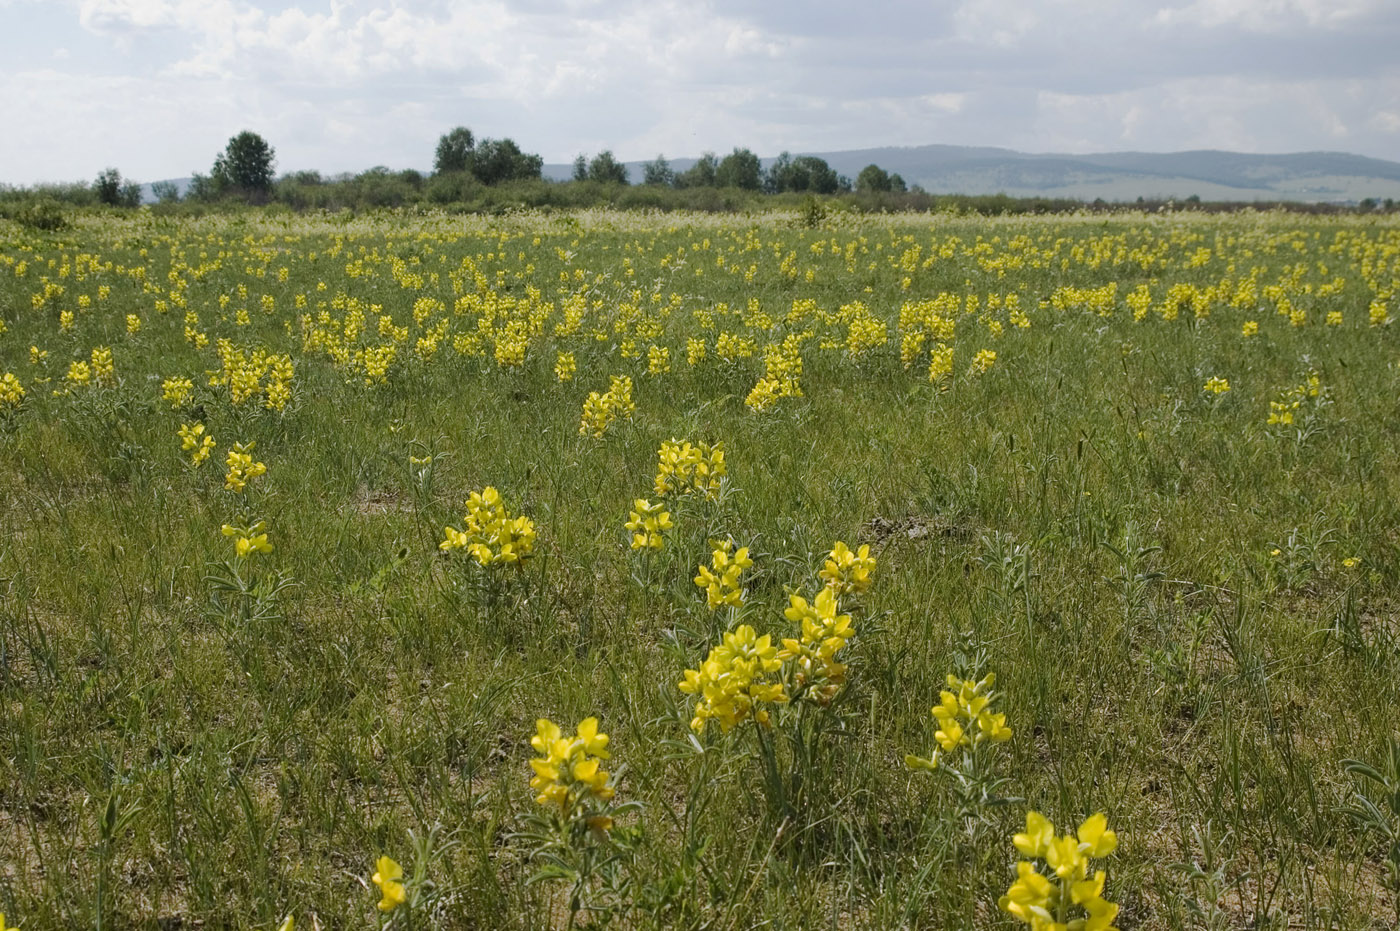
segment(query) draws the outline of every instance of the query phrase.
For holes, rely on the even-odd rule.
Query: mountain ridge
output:
[[[1087,153],[1030,153],[1001,147],[930,144],[918,146],[880,147],[833,151],[794,151],[790,154],[822,157],[837,171],[853,179],[865,165],[873,163],[934,194],[988,194],[1116,200],[1199,197],[1210,200],[1294,200],[1320,202],[1353,202],[1364,197],[1400,198],[1400,162],[1341,152],[1322,151],[1258,154],[1206,148],[1167,153],[1130,151]],[[545,164],[544,175],[559,181],[569,178],[572,165]],[[625,162],[634,181],[640,180],[642,162]],[[693,158],[669,160],[678,172],[695,163]],[[761,158],[765,168],[776,159]]]
[[[935,144],[915,146],[887,146],[834,151],[792,151],[792,156],[813,155],[825,159],[837,172],[854,179],[865,165],[876,164],[933,194],[1001,195],[1115,201],[1198,198],[1215,201],[1291,201],[1325,203],[1354,203],[1364,198],[1400,200],[1400,162],[1336,151],[1257,154],[1215,149],[1199,149],[1165,153],[1133,151],[1086,153],[1030,153],[1002,147]],[[556,182],[571,178],[572,163],[546,163],[542,176]],[[668,159],[672,169],[680,173],[696,163],[695,156]],[[640,183],[644,161],[625,161],[632,183]],[[191,179],[170,179],[184,195]],[[142,185],[145,202],[153,202],[152,183]],[[775,155],[759,159],[765,169],[777,160]]]

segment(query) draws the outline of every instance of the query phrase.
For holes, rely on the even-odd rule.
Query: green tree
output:
[[[123,179],[119,171],[114,168],[108,168],[99,173],[94,184],[94,192],[99,202],[109,206],[132,207],[139,206],[141,199],[141,186],[133,181]]]
[[[863,168],[857,177],[855,184],[856,191],[861,193],[882,192],[889,192],[891,188],[891,179],[888,173],[875,164],[871,164]]]
[[[677,186],[685,188],[704,187],[715,187],[719,162],[714,152],[705,152],[693,166],[677,176]]]
[[[784,151],[765,173],[764,186],[769,193],[800,192],[809,192],[821,194],[835,194],[839,188],[839,177],[824,159],[814,156],[801,156],[794,158]]]
[[[908,187],[905,181],[899,173],[892,173],[889,175],[890,191],[894,193],[904,193],[908,192]]]
[[[266,196],[271,193],[275,150],[257,133],[245,130],[230,139],[224,152],[216,157],[211,174],[215,188],[221,193],[230,190],[248,197]]]
[[[789,152],[783,151],[763,174],[763,188],[766,193],[773,194],[782,193],[790,189],[793,159]]]
[[[625,185],[629,183],[628,171],[625,165],[617,161],[610,150],[604,150],[595,156],[588,164],[588,179],[592,181],[621,184]]]
[[[99,173],[94,184],[94,190],[99,202],[103,204],[115,206],[117,204],[120,190],[121,178],[119,171],[114,168],[108,168]]]
[[[152,183],[152,193],[159,203],[177,203],[180,199],[180,192],[178,187],[175,182],[167,180]]]
[[[664,156],[659,154],[655,160],[645,163],[643,167],[643,184],[651,186],[661,186],[670,187],[675,185],[677,176]]]
[[[440,137],[436,149],[434,163],[434,173],[439,174],[467,171],[469,168],[475,144],[472,132],[466,127],[458,126]]]
[[[584,154],[579,154],[574,161],[572,167],[572,181],[584,181],[588,180],[588,160]]]
[[[721,187],[731,187],[746,190],[759,190],[761,185],[761,164],[759,159],[751,150],[737,147],[720,161],[716,173],[716,184]]]
[[[476,145],[470,160],[470,171],[482,184],[492,185],[510,181],[539,179],[544,160],[538,155],[523,152],[515,142],[507,137],[499,140],[483,139]]]

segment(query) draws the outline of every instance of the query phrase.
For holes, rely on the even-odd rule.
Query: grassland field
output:
[[[390,212],[353,219],[249,213],[177,220],[92,213],[51,234],[0,221],[0,902],[7,928],[327,928],[1041,928],[1204,929],[1388,929],[1400,919],[1400,562],[1400,340],[1400,220],[1256,213],[971,218],[937,215],[834,217],[808,229],[797,214],[691,215],[588,211],[472,218]],[[1067,832],[1102,812],[1118,843],[1069,842],[1078,875],[1059,874],[1026,818],[1031,811]],[[964,713],[965,741],[931,713],[951,673],[973,682],[993,672],[993,704]],[[1052,892],[1043,920],[1006,899],[1026,861],[1054,887],[1106,873],[1100,893]],[[666,494],[657,492],[659,450],[671,440],[691,443]],[[839,541],[857,562],[821,573]],[[753,563],[725,577],[725,544]],[[670,516],[646,527],[637,498]],[[682,692],[687,669],[715,691]]]

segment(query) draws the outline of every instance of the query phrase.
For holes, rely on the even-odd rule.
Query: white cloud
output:
[[[1392,52],[1400,38],[1400,4],[1387,0],[963,0],[938,4],[872,3],[861,8],[803,0],[410,0],[349,0],[264,4],[248,0],[68,0],[67,4],[0,1],[6,24],[33,22],[35,28],[0,29],[0,93],[16,104],[20,131],[0,138],[0,160],[11,181],[91,176],[107,163],[142,178],[183,175],[208,165],[230,135],[246,126],[263,133],[278,149],[280,167],[354,171],[375,164],[427,168],[438,133],[467,124],[479,135],[509,136],[553,162],[610,147],[622,158],[680,157],[745,145],[762,154],[937,142],[1004,145],[1039,151],[1227,147],[1278,151],[1342,146],[1392,156],[1400,106],[1400,72]]]
[[[1238,26],[1252,31],[1267,32],[1285,31],[1303,23],[1310,28],[1338,28],[1385,7],[1385,0],[1195,0],[1187,6],[1159,10],[1156,18],[1159,23],[1170,25],[1179,24],[1198,27]]]

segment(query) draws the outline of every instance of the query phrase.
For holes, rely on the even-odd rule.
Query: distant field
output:
[[[43,235],[0,220],[0,901],[6,928],[298,927],[1044,928],[1394,928],[1400,907],[1400,570],[1400,220],[1263,214],[953,219],[941,216],[732,216],[592,212],[472,217],[385,213],[352,220],[249,213],[193,219],[78,214],[69,230]]]

